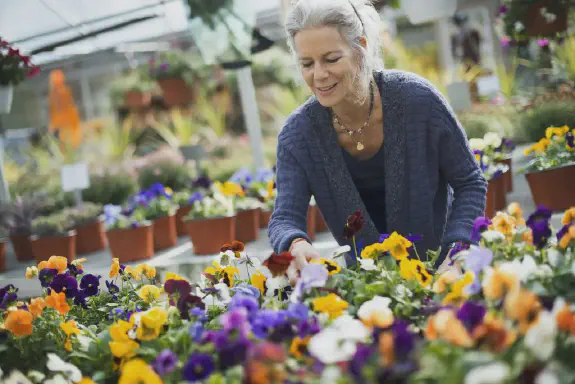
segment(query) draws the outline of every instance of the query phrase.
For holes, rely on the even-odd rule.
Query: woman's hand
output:
[[[297,239],[293,241],[289,251],[295,258],[292,262],[286,273],[291,283],[294,284],[299,276],[299,272],[307,265],[309,261],[313,259],[317,259],[321,257],[315,248],[308,242],[304,239]]]

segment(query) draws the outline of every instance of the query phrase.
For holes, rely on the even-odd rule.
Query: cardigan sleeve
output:
[[[483,216],[486,202],[487,183],[471,149],[464,131],[451,108],[437,91],[432,99],[430,115],[431,128],[439,131],[439,146],[438,151],[440,172],[445,176],[454,193],[454,198],[446,225],[442,243],[442,248],[451,243],[461,241],[471,243],[471,234],[475,219],[479,216]]]
[[[268,236],[274,252],[279,253],[288,250],[293,240],[297,238],[304,238],[311,243],[306,231],[307,227],[307,213],[311,194],[308,182],[304,170],[295,157],[290,151],[286,144],[289,135],[284,135],[280,134],[277,151],[276,178],[277,195],[273,214],[272,214],[268,228]]]

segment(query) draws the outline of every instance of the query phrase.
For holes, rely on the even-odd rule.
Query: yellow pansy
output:
[[[31,266],[33,267],[28,267],[27,266],[25,275],[26,279],[32,279],[37,277],[38,275],[38,270],[36,266]]]
[[[137,269],[130,266],[126,266],[124,270],[125,274],[130,275],[133,279],[137,281],[141,280],[141,275]]]
[[[163,382],[159,375],[146,363],[141,359],[134,359],[129,361],[124,364],[121,371],[121,375],[119,379],[118,384],[162,384]]]
[[[168,272],[167,271],[165,280],[183,280],[185,281],[186,279],[182,277],[175,273],[171,272]]]
[[[547,139],[551,139],[554,136],[564,136],[570,130],[568,126],[565,126],[561,127],[548,127],[546,130],[545,135]]]
[[[290,346],[290,353],[296,358],[300,358],[302,357],[304,352],[307,351],[307,346],[311,340],[311,336],[308,336],[304,338],[303,339],[299,337],[294,338]]]
[[[112,262],[110,269],[109,276],[111,278],[116,277],[119,273],[120,269],[120,265],[119,260],[118,258],[114,258],[113,257]]]
[[[135,355],[136,351],[139,347],[139,344],[133,340],[128,336],[128,332],[133,330],[133,324],[120,320],[111,326],[109,332],[112,340],[109,344],[112,354],[118,358],[129,358]]]
[[[567,248],[570,244],[573,239],[575,239],[575,225],[571,225],[568,230],[562,237],[559,242],[559,246],[562,248]]]
[[[414,259],[402,258],[400,262],[400,276],[407,280],[417,280],[422,286],[426,287],[430,285],[432,281],[432,277],[426,269],[424,264],[420,260]]]
[[[551,144],[550,140],[546,138],[542,138],[535,144],[525,150],[523,154],[528,155],[533,152],[538,152],[542,154],[546,152],[547,147]]]
[[[229,266],[223,267],[215,260],[212,267],[207,267],[203,272],[214,276],[218,280],[222,280],[228,287],[232,287],[234,280],[234,276],[239,273],[239,269],[234,266]]]
[[[382,247],[385,251],[389,251],[394,259],[400,260],[408,256],[409,254],[407,251],[408,248],[412,246],[412,242],[400,235],[396,232],[393,232],[390,236],[383,241]]]
[[[67,351],[72,351],[72,347],[71,336],[80,334],[80,330],[79,330],[75,321],[71,320],[64,323],[64,322],[60,324],[60,328],[64,331],[67,337],[64,346]]]
[[[265,295],[267,278],[262,272],[258,270],[255,274],[251,275],[250,283],[256,288],[259,290],[262,295]]]
[[[567,209],[564,214],[562,220],[562,225],[566,225],[573,224],[575,223],[575,207],[570,207],[572,208]]]
[[[361,258],[364,259],[376,259],[382,254],[386,251],[382,243],[375,243],[375,244],[369,245],[363,248],[363,249],[361,253]]]
[[[83,269],[83,262],[84,264],[87,260],[87,258],[81,258],[79,259],[74,260],[70,263],[73,265],[80,268],[81,269]]]
[[[155,267],[147,265],[148,264],[141,264],[137,266],[136,265],[135,270],[138,275],[142,275],[147,277],[149,279],[153,279],[156,275],[156,271]]]
[[[96,384],[92,379],[87,377],[83,377],[77,384]]]
[[[330,319],[335,319],[342,315],[344,310],[348,308],[349,304],[339,296],[331,292],[329,295],[317,298],[312,301],[314,311],[325,313],[329,314]]]
[[[134,326],[137,325],[136,336],[139,340],[146,341],[155,339],[160,335],[161,331],[168,320],[168,314],[163,308],[154,308],[146,312],[140,314],[132,315],[130,323]]]
[[[341,267],[339,265],[336,261],[324,258],[319,258],[321,259],[314,259],[309,262],[315,264],[320,264],[324,265],[327,269],[330,276],[338,273],[341,271]]]
[[[464,292],[464,288],[474,282],[475,274],[471,271],[467,271],[463,276],[453,283],[450,287],[450,292],[444,297],[443,304],[445,305],[457,302],[461,299],[465,299],[469,296]]]
[[[161,291],[157,286],[151,285],[144,285],[139,289],[137,293],[139,297],[148,303],[150,303],[156,300],[160,297]]]
[[[492,220],[492,225],[495,230],[501,233],[506,236],[512,236],[516,226],[516,221],[514,217],[502,212],[497,212],[496,216]]]
[[[62,256],[52,256],[47,260],[49,261],[43,261],[38,264],[38,270],[47,269],[56,269],[58,270],[58,274],[61,274],[65,272],[67,268],[68,262],[67,258]]]
[[[219,192],[225,196],[238,196],[242,197],[246,196],[241,185],[239,184],[228,181],[224,183],[218,182],[214,183]]]

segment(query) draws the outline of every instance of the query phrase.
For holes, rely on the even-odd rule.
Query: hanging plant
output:
[[[214,30],[217,23],[216,17],[219,11],[224,8],[230,9],[233,5],[233,0],[187,0],[188,5],[190,9],[190,19],[198,17],[207,25]]]
[[[506,34],[512,37],[516,40],[524,40],[530,37],[555,37],[560,33],[566,31],[568,24],[568,14],[569,8],[575,4],[572,0],[503,0],[500,8],[500,12],[503,18]]]

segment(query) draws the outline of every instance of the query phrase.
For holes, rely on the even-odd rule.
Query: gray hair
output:
[[[384,68],[380,42],[380,34],[381,20],[379,15],[373,6],[371,0],[299,0],[293,6],[286,18],[285,25],[289,47],[295,56],[294,40],[297,33],[305,29],[315,28],[325,26],[331,26],[335,27],[353,50],[359,60],[359,68],[358,75],[353,81],[357,81],[357,97],[360,102],[367,98],[369,84],[374,70],[380,70]],[[367,48],[363,47],[359,41],[363,35],[367,41]]]

